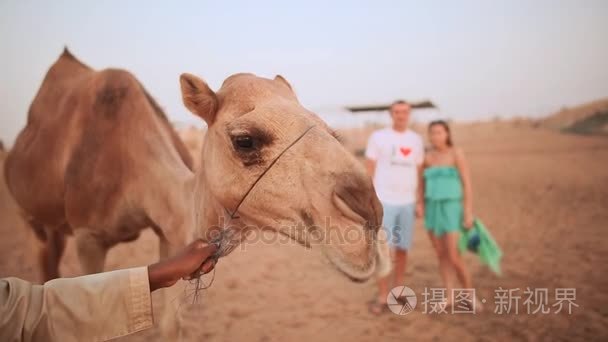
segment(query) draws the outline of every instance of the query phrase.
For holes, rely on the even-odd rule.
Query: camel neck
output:
[[[222,207],[213,197],[209,190],[206,179],[203,174],[197,173],[195,182],[192,188],[193,194],[193,211],[195,215],[195,222],[193,234],[193,238],[201,238],[206,241],[212,241],[216,236],[222,230],[230,223],[228,218]]]

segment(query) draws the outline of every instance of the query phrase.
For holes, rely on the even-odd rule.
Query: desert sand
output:
[[[414,312],[401,316],[389,312],[377,317],[368,313],[366,304],[375,294],[374,282],[352,283],[334,270],[315,249],[307,249],[295,244],[268,244],[260,242],[244,246],[217,264],[214,284],[202,293],[200,305],[182,307],[191,314],[185,325],[193,340],[218,341],[242,341],[412,340],[455,341],[524,340],[605,341],[608,337],[608,139],[601,137],[567,135],[521,123],[496,122],[455,126],[453,140],[467,152],[472,170],[475,198],[475,212],[488,226],[504,251],[502,277],[494,275],[470,254],[466,256],[479,296],[486,300],[485,313],[441,315],[423,313],[421,304],[424,288],[441,287],[435,256],[421,223],[417,226],[406,279],[407,285],[417,293],[419,304]],[[40,281],[36,260],[39,243],[19,217],[17,208],[1,181],[0,195],[0,277],[15,276],[34,281]],[[110,270],[152,263],[157,259],[158,242],[152,231],[145,231],[137,241],[119,246],[110,251],[106,268]],[[549,288],[549,305],[555,302],[554,289],[559,288],[576,288],[576,304],[571,315],[565,310],[558,314],[526,314],[523,290],[527,288]],[[494,290],[520,288],[519,314],[495,314]],[[81,275],[71,238],[60,268],[64,277]],[[151,341],[159,339],[159,331],[153,329],[127,337],[122,341]],[[349,143],[349,132],[344,132],[344,140]],[[155,304],[160,304],[156,295]]]

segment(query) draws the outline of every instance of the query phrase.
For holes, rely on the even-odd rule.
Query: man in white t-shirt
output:
[[[421,180],[422,164],[424,160],[424,147],[422,139],[419,135],[408,128],[411,106],[404,101],[395,101],[390,108],[390,113],[392,120],[392,126],[375,132],[371,136],[365,153],[368,171],[373,179],[375,188],[384,210],[383,227],[386,231],[390,245],[394,252],[395,265],[394,263],[393,287],[405,285],[404,281],[408,250],[411,248],[415,216],[422,216],[423,195],[418,184]],[[377,299],[370,308],[371,312],[378,313],[383,312],[389,291],[390,275],[378,280],[379,293]]]

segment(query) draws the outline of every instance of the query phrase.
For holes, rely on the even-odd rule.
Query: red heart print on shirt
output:
[[[402,154],[403,156],[407,157],[411,152],[411,148],[404,147],[400,147],[399,150]]]

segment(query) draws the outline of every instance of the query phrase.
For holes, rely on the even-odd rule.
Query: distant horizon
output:
[[[601,101],[608,102],[608,96],[606,96],[585,102],[568,106],[563,106],[549,113],[537,115],[513,115],[491,116],[476,118],[461,119],[446,117],[439,111],[434,111],[430,109],[413,110],[411,123],[426,123],[438,119],[445,119],[452,123],[463,124],[490,123],[496,120],[505,121],[520,119],[539,120],[545,119],[560,113],[564,110],[569,110]],[[313,111],[322,118],[332,127],[338,129],[347,129],[351,128],[364,127],[366,122],[383,125],[385,126],[390,125],[390,120],[388,111],[378,111],[366,113],[353,114],[345,110],[341,113],[328,114],[327,111]],[[189,126],[193,126],[197,128],[203,128],[207,126],[202,120],[195,116],[189,120],[170,120],[173,125],[177,128],[181,128]],[[348,115],[348,118],[353,118],[357,122],[345,122],[341,124],[333,124],[332,116],[337,116],[339,115]]]
[[[90,3],[68,0],[57,3],[8,0],[0,3],[0,38],[3,42],[0,69],[0,139],[11,146],[16,135],[25,125],[28,109],[46,72],[66,46],[82,62],[98,70],[110,67],[126,68],[136,76],[166,112],[171,121],[203,124],[181,104],[178,77],[185,71],[204,78],[215,91],[225,78],[237,72],[250,72],[270,79],[280,73],[292,84],[302,104],[335,125],[348,125],[352,117],[341,117],[341,107],[350,105],[391,102],[396,99],[416,100],[431,99],[441,108],[434,114],[460,123],[514,117],[541,118],[567,107],[572,107],[608,97],[608,1],[596,0],[578,1],[471,1],[443,2],[377,1],[296,2],[262,1],[152,3],[143,1]]]

